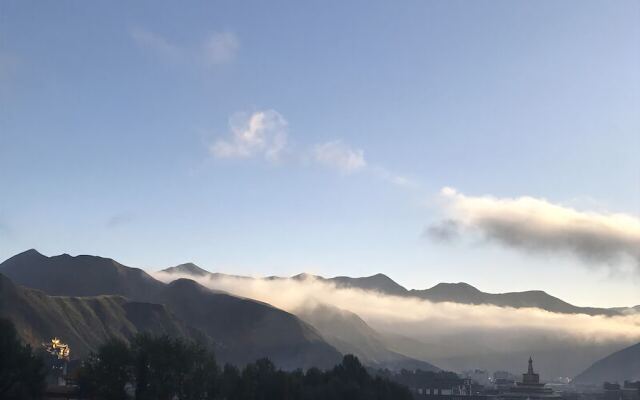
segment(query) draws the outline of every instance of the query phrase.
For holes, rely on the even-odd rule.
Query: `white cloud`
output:
[[[217,158],[250,158],[256,156],[262,156],[269,161],[278,161],[287,145],[287,134],[288,124],[284,117],[274,110],[257,111],[251,115],[243,114],[237,114],[230,119],[229,126],[232,137],[227,140],[219,139],[210,148],[210,152]]]
[[[405,176],[396,174],[396,173],[390,171],[385,168],[377,166],[372,166],[370,168],[376,177],[400,187],[411,189],[416,189],[420,187],[420,184],[414,180]]]
[[[219,139],[209,147],[210,153],[217,158],[249,158],[261,156],[270,161],[280,161],[285,150],[304,164],[309,160],[345,174],[365,171],[378,179],[400,187],[411,189],[416,189],[421,186],[412,179],[396,174],[385,168],[375,165],[370,165],[366,160],[362,149],[353,148],[341,140],[335,140],[313,145],[310,150],[303,150],[294,155],[288,147],[288,123],[282,115],[273,110],[255,112],[250,115],[243,113],[237,113],[231,118],[229,123],[231,138],[227,139]]]
[[[239,47],[239,40],[233,33],[227,32],[223,32],[219,33],[213,33],[206,41],[203,48],[206,62],[210,65],[217,65],[227,63],[233,60],[235,57]]]
[[[581,211],[568,207],[551,203],[546,200],[530,197],[508,198],[497,198],[489,196],[476,197],[466,196],[450,188],[443,188],[441,193],[448,219],[455,222],[455,226],[463,230],[479,231],[484,237],[509,247],[532,252],[557,252],[571,254],[588,263],[620,267],[631,263],[640,273],[640,217],[619,213],[600,213]],[[439,232],[437,227],[432,227],[433,232]]]
[[[183,52],[180,47],[172,43],[157,33],[152,32],[138,27],[139,28],[133,28],[130,33],[134,41],[138,46],[150,49],[168,58],[176,59],[180,57]]]
[[[316,161],[324,165],[341,171],[347,173],[352,173],[361,170],[367,166],[367,164],[364,158],[364,152],[360,149],[353,149],[340,140],[336,140],[314,146],[313,154]]]
[[[484,347],[499,351],[509,348],[512,353],[548,349],[554,345],[566,346],[580,344],[592,348],[595,344],[616,343],[623,347],[640,340],[640,314],[613,316],[555,313],[536,308],[513,308],[490,305],[474,305],[445,302],[436,303],[414,297],[395,296],[352,288],[338,287],[332,283],[316,279],[310,275],[303,279],[270,279],[237,277],[225,275],[195,278],[201,284],[212,289],[225,291],[238,296],[259,300],[296,314],[309,310],[320,304],[327,304],[356,313],[374,328],[431,343],[444,343],[447,347],[433,346],[427,349],[430,357],[443,357],[466,356],[475,359],[479,349]],[[190,276],[158,272],[153,275],[164,282],[184,277],[194,279]]]
[[[136,27],[130,30],[131,37],[138,46],[144,48],[149,49],[162,56],[173,61],[179,60],[183,60],[188,62],[204,64],[208,66],[215,66],[231,62],[235,59],[240,43],[236,35],[230,32],[222,32],[214,33],[207,37],[201,46],[181,46],[176,44],[159,34],[139,27]]]

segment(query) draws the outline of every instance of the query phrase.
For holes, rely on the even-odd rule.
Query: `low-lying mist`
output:
[[[434,362],[445,368],[461,369],[474,367],[516,369],[525,362],[517,358],[510,362],[511,358],[526,354],[547,354],[547,360],[540,360],[553,376],[577,374],[595,360],[627,345],[640,341],[640,313],[614,317],[555,313],[535,308],[508,308],[489,305],[471,305],[445,302],[437,303],[411,297],[399,297],[358,289],[337,287],[333,284],[310,276],[302,279],[284,278],[249,278],[216,274],[198,278],[177,274],[158,272],[153,276],[166,282],[181,278],[193,279],[209,288],[265,302],[295,314],[307,314],[319,305],[329,305],[355,313],[384,336],[389,347],[406,355]],[[568,350],[572,355],[567,358]]]

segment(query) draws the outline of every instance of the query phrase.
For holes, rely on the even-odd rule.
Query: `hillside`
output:
[[[626,380],[635,381],[640,380],[640,343],[639,343],[618,351],[596,362],[584,371],[575,377],[574,383],[589,384],[601,384],[606,381],[622,383]]]
[[[410,357],[389,349],[387,345],[379,334],[355,313],[325,304],[320,304],[314,308],[303,307],[293,311],[296,315],[314,327],[327,342],[344,354],[354,354],[367,365],[378,368],[386,368],[394,370],[405,369],[439,370],[440,369],[427,362]],[[185,276],[202,277],[203,268],[184,264],[166,269],[161,272],[177,274],[177,277]],[[381,274],[363,282],[373,291],[377,284],[387,284],[392,287],[390,279]],[[352,278],[341,277],[337,279],[345,286],[351,282]],[[207,276],[213,279],[224,276],[224,274],[206,272]],[[301,280],[308,278],[308,275],[302,274],[291,278]],[[264,279],[273,280],[288,279],[273,276]],[[233,278],[254,279],[247,277],[237,277]]]
[[[326,340],[344,354],[354,354],[364,363],[370,366],[378,368],[386,368],[391,370],[408,369],[420,369],[426,371],[439,371],[437,367],[427,362],[412,358],[389,349],[382,336],[356,314],[333,306],[325,305],[319,305],[313,308],[304,308],[296,311],[296,315],[313,325],[322,335]]]
[[[17,284],[40,290],[50,295],[71,296],[99,296],[110,295],[127,296],[122,302],[132,301],[162,304],[183,324],[200,331],[214,343],[220,360],[241,364],[262,357],[268,357],[284,368],[291,368],[334,365],[341,357],[340,353],[324,341],[314,329],[293,315],[263,303],[209,290],[193,281],[181,280],[168,285],[156,280],[141,270],[124,266],[111,259],[91,256],[73,256],[66,255],[47,257],[32,250],[14,256],[0,265],[0,273],[6,273]],[[16,312],[13,318],[26,320],[53,319],[46,312],[47,308],[27,307]],[[143,320],[148,313],[128,305],[130,314],[135,313],[138,324],[161,328],[164,324],[154,320]],[[76,331],[77,340],[95,344],[94,335],[100,340],[113,332],[107,329],[103,334],[95,335],[89,331]],[[114,331],[133,332],[131,327],[117,320],[113,322]],[[63,309],[57,314],[64,323],[73,326],[73,319],[66,315],[67,310]],[[36,337],[37,331],[30,336]]]
[[[0,317],[8,318],[14,323],[21,338],[26,342],[37,348],[43,342],[55,336],[62,338],[72,347],[74,357],[84,357],[110,336],[126,340],[138,332],[149,331],[159,334],[187,337],[192,337],[196,333],[179,321],[162,305],[128,301],[125,297],[117,296],[74,297],[50,296],[41,291],[22,287],[14,284],[5,276],[0,274]]]

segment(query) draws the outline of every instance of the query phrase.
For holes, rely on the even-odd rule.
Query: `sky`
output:
[[[617,306],[640,304],[640,29],[639,1],[404,1],[294,2],[290,1],[114,2],[40,2],[11,0],[0,3],[0,259],[34,247],[44,254],[92,254],[115,258],[124,264],[154,270],[190,261],[212,271],[252,275],[293,275],[304,271],[328,276],[384,273],[409,288],[426,288],[441,282],[466,282],[488,292],[540,289],[578,305]]]

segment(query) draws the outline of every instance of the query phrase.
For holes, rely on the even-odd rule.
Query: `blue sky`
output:
[[[542,289],[577,304],[621,305],[640,304],[637,249],[640,208],[640,26],[638,1],[511,1],[189,2],[53,2],[5,1],[0,7],[0,259],[33,247],[46,254],[95,254],[112,257],[126,264],[155,269],[191,260],[209,269],[242,274],[283,275],[306,271],[327,275],[369,275],[382,271],[408,287],[421,288],[443,281],[465,281],[487,291]],[[630,218],[632,227],[609,236],[589,236],[588,248],[614,242],[615,246],[604,258],[583,250],[571,238],[565,246],[550,245],[539,232],[557,234],[557,225],[522,234],[516,244],[483,223],[486,214],[461,215],[460,207],[449,207],[463,198],[491,198],[498,204],[525,196],[582,213],[577,217],[598,226],[590,216],[618,213]],[[428,228],[449,219],[465,229],[457,240],[433,240]],[[455,187],[457,195],[442,197],[443,187]],[[516,230],[521,220],[508,220]]]

